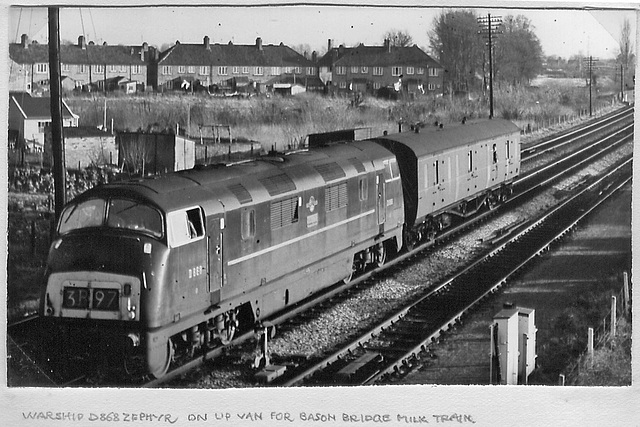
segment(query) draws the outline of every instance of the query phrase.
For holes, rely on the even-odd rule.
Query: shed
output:
[[[118,164],[125,170],[131,173],[146,175],[170,172],[194,168],[195,162],[195,141],[173,134],[129,132],[118,133],[116,140],[118,149]]]

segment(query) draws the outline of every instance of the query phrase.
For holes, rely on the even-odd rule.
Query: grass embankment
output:
[[[160,95],[148,94],[134,97],[109,96],[106,102],[108,126],[113,122],[115,130],[130,130],[175,131],[177,124],[193,137],[213,137],[211,126],[215,124],[231,126],[233,138],[243,138],[261,143],[264,148],[282,150],[297,148],[308,134],[360,127],[370,127],[374,135],[381,134],[385,130],[395,133],[398,121],[430,124],[436,121],[442,123],[459,122],[464,116],[468,119],[485,118],[490,114],[488,96],[477,96],[469,98],[436,98],[424,97],[413,100],[390,101],[368,97],[356,101],[351,97],[331,97],[309,93],[291,97],[253,97],[244,99],[230,98],[213,98],[206,95]],[[525,129],[529,126],[536,129],[547,123],[576,116],[589,108],[588,91],[584,88],[564,87],[559,83],[552,83],[542,88],[527,88],[511,87],[494,90],[494,116],[512,120]],[[91,97],[72,97],[67,100],[73,111],[80,115],[80,125],[99,126],[104,122],[104,98],[99,94]],[[607,96],[601,103],[610,103],[611,97]],[[599,108],[595,100],[594,107]]]

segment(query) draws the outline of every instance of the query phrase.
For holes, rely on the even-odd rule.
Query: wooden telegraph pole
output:
[[[48,10],[49,42],[50,95],[51,113],[52,120],[51,125],[53,163],[55,217],[56,223],[60,216],[66,200],[66,174],[63,133],[60,64],[59,18],[59,9],[51,6]]]
[[[490,113],[489,117],[490,119],[494,117],[493,99],[493,57],[492,53],[493,49],[493,38],[498,32],[499,34],[498,28],[502,23],[501,17],[492,17],[489,13],[485,19],[484,17],[476,19],[482,30],[477,32],[487,39],[487,43],[489,52],[489,76],[490,98]]]

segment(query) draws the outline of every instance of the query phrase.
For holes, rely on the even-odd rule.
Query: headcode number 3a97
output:
[[[90,308],[96,310],[118,310],[119,306],[119,293],[118,289],[98,288],[93,289],[74,287],[65,287],[63,294],[63,307],[75,309],[86,309]]]

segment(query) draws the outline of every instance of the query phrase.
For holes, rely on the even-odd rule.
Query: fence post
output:
[[[564,386],[565,384],[565,376],[564,374],[560,374],[559,377],[559,384],[560,386]]]
[[[612,338],[615,337],[616,333],[616,321],[617,323],[616,309],[617,303],[616,305],[617,299],[614,295],[611,298],[611,332]]]
[[[590,359],[591,367],[593,367],[594,347],[594,329],[590,327],[588,329],[588,352]]]
[[[36,254],[36,227],[35,220],[31,220],[31,243],[32,255],[35,256]]]
[[[629,313],[630,304],[629,297],[629,283],[628,272],[624,271],[626,272],[623,272],[623,308],[625,316]]]

